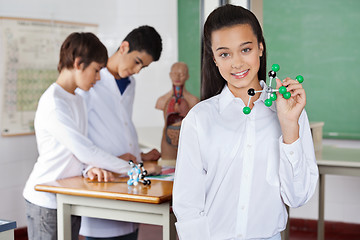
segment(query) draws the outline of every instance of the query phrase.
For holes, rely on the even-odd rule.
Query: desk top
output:
[[[322,153],[320,158],[316,160],[319,166],[324,165],[352,167],[359,167],[360,169],[360,148],[342,148],[334,146],[323,145]]]
[[[103,182],[92,182],[85,178],[78,176],[64,179],[48,183],[35,185],[35,190],[40,191],[70,195],[90,197],[110,199],[157,204],[170,201],[172,198],[172,193],[173,181],[166,181],[152,180],[150,186],[140,184],[136,186],[128,186],[126,182],[128,178],[120,178],[112,182],[105,183]]]
[[[0,232],[3,232],[17,228],[16,227],[16,223],[15,221],[11,221],[3,220],[0,219]]]

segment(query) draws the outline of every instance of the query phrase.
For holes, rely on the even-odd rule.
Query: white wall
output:
[[[64,0],[60,1],[52,0],[0,0],[0,16],[44,19],[94,23],[99,25],[98,36],[107,47],[110,55],[114,53],[126,34],[134,28],[144,24],[154,26],[162,37],[163,43],[163,51],[159,61],[153,63],[139,74],[135,76],[137,80],[137,85],[134,110],[134,121],[137,126],[163,126],[163,112],[154,109],[156,99],[171,88],[171,82],[168,76],[171,64],[176,62],[178,57],[177,50],[177,0],[154,0],[150,1],[138,0],[125,1],[113,0],[100,1],[92,0]],[[34,135],[28,136],[0,137],[0,219],[16,220],[18,227],[26,226],[24,207],[24,201],[22,195],[22,190],[35,162],[38,154]],[[0,94],[0,106],[2,106],[3,100]]]

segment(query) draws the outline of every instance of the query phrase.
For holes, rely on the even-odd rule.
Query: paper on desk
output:
[[[152,176],[147,176],[148,179],[153,180],[151,179],[155,180],[172,181],[174,180],[175,168],[175,167],[162,166],[162,171],[160,175]]]

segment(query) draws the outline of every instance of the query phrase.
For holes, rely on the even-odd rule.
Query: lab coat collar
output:
[[[112,95],[113,93],[116,97],[117,95],[118,100],[121,102],[124,97],[125,94],[126,96],[126,91],[122,94],[120,94],[120,92],[116,83],[116,81],[115,77],[111,74],[107,68],[103,68],[101,71],[103,72],[104,79],[106,79],[107,83],[105,84],[111,84],[111,88],[110,89]],[[134,84],[133,77],[131,76],[127,77],[129,78],[130,82],[128,86],[126,87],[128,87],[133,84]]]

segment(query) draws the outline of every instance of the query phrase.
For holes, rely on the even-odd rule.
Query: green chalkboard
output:
[[[294,77],[301,73],[305,79],[303,84],[307,94],[307,103],[306,108],[310,121],[324,121],[324,137],[331,138],[337,138],[360,139],[360,108],[359,104],[360,76],[360,0],[346,0],[342,1],[336,0],[293,0],[289,1],[277,0],[264,0],[263,5],[263,25],[267,47],[268,61],[268,68],[273,63],[278,63],[281,67],[278,76],[282,78],[288,77]]]
[[[189,74],[190,76],[186,83],[186,87],[189,92],[196,96],[200,98],[201,55],[201,7],[201,0],[178,0],[178,55],[179,61],[183,61],[188,65],[189,69]]]

